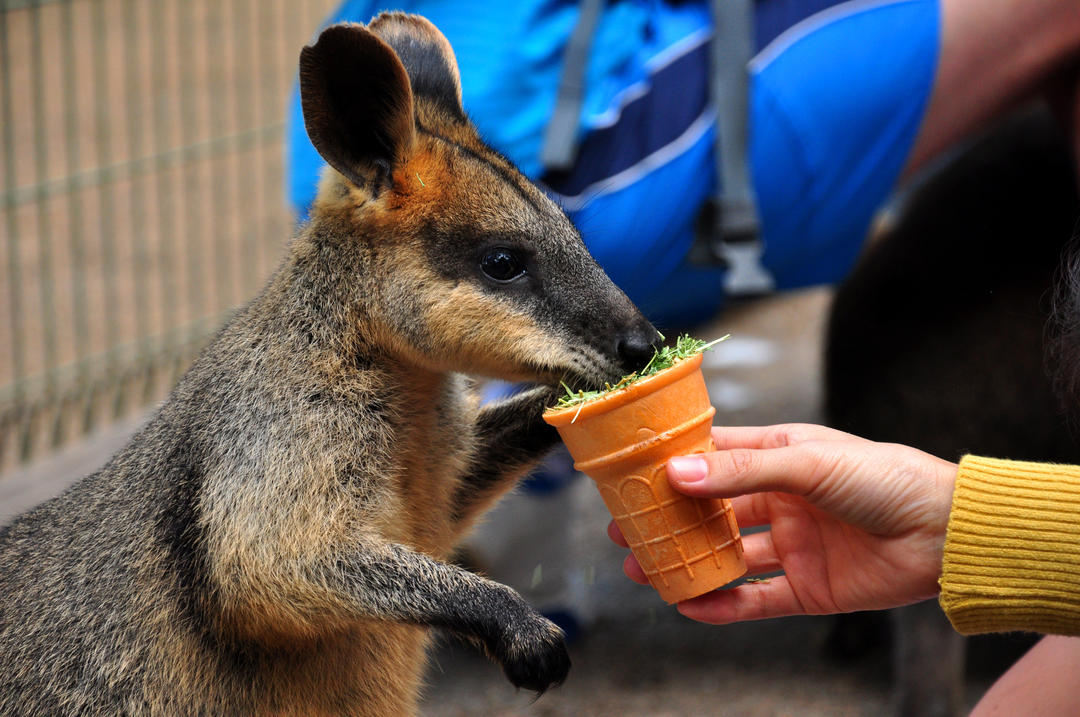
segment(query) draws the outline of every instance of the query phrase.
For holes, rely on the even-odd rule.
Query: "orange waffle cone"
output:
[[[706,593],[736,579],[746,572],[740,535],[728,499],[692,499],[672,490],[668,482],[664,465],[670,457],[712,451],[711,424],[715,410],[710,404],[700,367],[702,358],[700,354],[583,405],[545,412],[543,420],[556,427],[575,460],[575,467],[594,479],[605,502],[654,588],[666,602],[673,603]]]

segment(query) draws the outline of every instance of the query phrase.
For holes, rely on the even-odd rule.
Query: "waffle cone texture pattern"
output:
[[[1024,630],[1051,634],[1080,635],[1080,466],[1001,460],[968,455],[960,463],[947,534],[939,601],[957,631],[964,634]]]
[[[729,500],[690,498],[674,491],[668,483],[665,465],[669,457],[712,451],[711,428],[715,410],[710,404],[700,367],[702,358],[700,354],[586,404],[545,413],[544,420],[556,427],[575,460],[575,467],[591,477],[650,582],[666,602],[673,603],[695,597],[727,584],[746,572],[741,539]]]

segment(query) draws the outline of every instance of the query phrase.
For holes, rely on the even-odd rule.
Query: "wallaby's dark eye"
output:
[[[504,248],[495,248],[488,251],[481,260],[480,265],[482,271],[493,280],[501,282],[508,282],[521,276],[526,272],[525,264],[514,251]]]

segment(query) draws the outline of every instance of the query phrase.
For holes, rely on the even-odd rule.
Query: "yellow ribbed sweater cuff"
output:
[[[1019,630],[1068,635],[1080,634],[1080,466],[1011,461],[970,456],[961,459],[947,532],[939,602],[957,631],[964,634]]]

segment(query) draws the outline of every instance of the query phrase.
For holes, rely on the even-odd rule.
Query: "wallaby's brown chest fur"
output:
[[[473,520],[514,484],[557,439],[539,417],[560,379],[584,386],[614,379],[650,353],[658,334],[596,265],[563,213],[500,156],[483,145],[463,112],[454,57],[442,35],[423,18],[387,13],[369,24],[332,26],[301,54],[301,89],[308,134],[329,165],[311,216],[264,290],[233,318],[201,355],[148,425],[100,471],[0,530],[0,714],[407,714],[415,711],[427,631],[441,628],[473,641],[499,663],[513,684],[540,691],[562,680],[570,667],[560,631],[509,589],[444,561]],[[465,373],[543,384],[504,401],[478,406]]]

